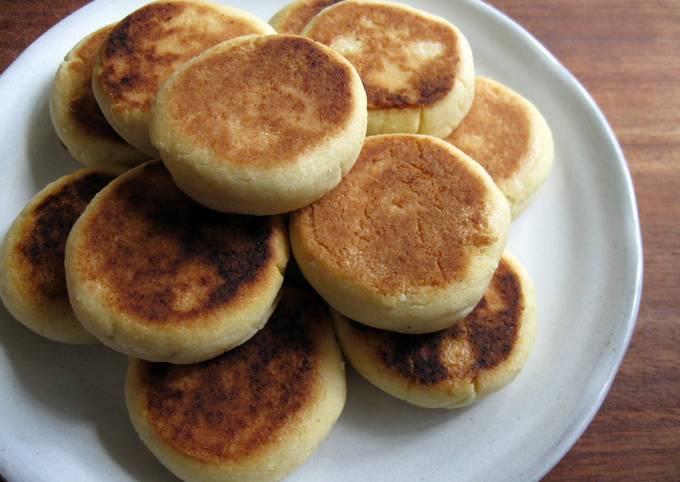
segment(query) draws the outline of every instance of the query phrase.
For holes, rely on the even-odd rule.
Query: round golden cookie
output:
[[[244,35],[275,33],[270,26],[249,13],[230,7],[193,0],[153,2],[140,8],[118,23],[113,29],[99,54],[92,76],[92,87],[98,103],[110,124],[129,143],[147,154],[157,157],[158,153],[150,141],[148,131],[149,112],[153,98],[161,84],[180,66],[190,59],[222,41]]]
[[[476,95],[469,113],[455,130],[445,139],[463,151],[481,164],[491,176],[510,202],[513,218],[517,217],[527,206],[535,193],[546,179],[551,169],[554,157],[554,147],[551,131],[545,119],[532,103],[512,90],[488,78],[476,77]]]
[[[474,71],[472,53],[467,40],[460,31],[446,20],[406,6],[392,3],[357,0],[347,0],[327,8],[313,18],[303,31],[304,35],[330,46],[346,57],[358,70],[367,93],[368,101],[368,135],[387,133],[417,133],[443,137],[449,134],[467,114],[474,96]]]
[[[176,363],[191,363],[211,358],[244,342],[265,324],[275,306],[288,256],[288,244],[284,225],[280,218],[229,215],[209,210],[191,200],[177,188],[162,163],[155,161],[138,166],[113,182],[94,199],[73,228],[67,242],[65,264],[69,296],[76,315],[83,325],[103,343],[120,352],[143,359]]]
[[[65,245],[71,228],[93,197],[114,178],[125,170],[122,166],[100,165],[95,167],[81,169],[72,174],[62,177],[48,185],[35,195],[18,216],[8,231],[0,248],[0,297],[11,314],[28,328],[49,339],[65,343],[80,344],[97,343],[96,338],[83,328],[75,316],[69,303],[64,270],[64,255]]]
[[[119,136],[109,124],[98,106],[92,90],[92,72],[97,56],[97,51],[106,40],[114,25],[110,25],[94,32],[79,42],[67,55],[58,70],[54,81],[49,104],[51,120],[59,138],[74,158],[83,164],[90,165],[105,163],[132,165],[148,160],[149,156],[132,147]]]
[[[510,211],[507,201],[481,166],[455,147],[435,137],[401,134],[368,137],[355,166],[336,189],[313,204],[293,214],[290,223],[291,246],[296,260],[308,281],[333,308],[353,319],[377,328],[406,333],[426,333],[448,328],[471,311],[484,293],[502,255],[510,224]]]
[[[534,342],[536,327],[536,310],[533,284],[525,271],[518,262],[506,254],[503,258],[483,298],[476,307],[463,321],[448,329],[434,333],[419,335],[407,335],[371,328],[349,320],[336,312],[332,314],[339,341],[347,358],[359,373],[374,385],[391,395],[415,405],[427,408],[456,408],[471,404],[479,398],[499,390],[511,382],[523,368]]]
[[[142,440],[158,459],[175,475],[186,481],[263,482],[279,480],[300,465],[313,453],[335,424],[344,406],[346,394],[344,363],[327,314],[314,298],[291,289],[285,289],[282,299],[267,325],[246,343],[214,359],[196,364],[178,366],[130,359],[126,387],[126,399],[131,420]]]
[[[218,45],[184,65],[161,88],[152,107],[150,130],[152,141],[179,187],[201,204],[220,211],[261,215],[287,212],[309,204],[335,187],[354,164],[362,145],[366,127],[366,98],[359,76],[349,62],[328,47],[303,37],[287,35],[241,37]]]
[[[269,22],[276,31],[280,33],[301,34],[304,28],[314,16],[327,7],[335,4],[342,0],[297,0],[292,2],[280,10],[271,18]]]

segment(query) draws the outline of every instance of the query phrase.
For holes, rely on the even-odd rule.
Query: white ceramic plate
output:
[[[350,370],[347,405],[335,429],[311,459],[288,479],[292,481],[489,481],[538,479],[559,461],[588,425],[606,395],[627,346],[635,322],[641,286],[641,243],[634,194],[624,157],[603,115],[577,81],[531,36],[499,12],[474,0],[417,2],[419,7],[452,20],[465,34],[472,45],[478,73],[495,78],[528,97],[543,112],[554,132],[557,159],[551,176],[528,210],[513,224],[509,248],[524,263],[536,283],[540,316],[537,343],[525,369],[511,386],[469,408],[456,411],[430,411],[409,406],[378,391]],[[0,472],[10,481],[167,480],[173,478],[142,445],[129,423],[123,399],[124,357],[102,347],[72,347],[46,341],[19,325],[0,305]],[[23,53],[0,79],[0,234],[4,233],[25,203],[45,184],[79,167],[59,144],[48,117],[48,96],[53,76],[64,54],[86,34],[133,11],[141,2],[100,0],[84,7],[52,28]],[[266,19],[283,5],[277,1],[230,1]]]

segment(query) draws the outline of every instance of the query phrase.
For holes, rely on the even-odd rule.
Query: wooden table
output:
[[[551,481],[599,480],[623,481],[680,480],[680,199],[680,29],[680,2],[676,0],[637,1],[633,0],[491,0],[493,4],[516,20],[543,42],[582,82],[605,112],[625,151],[637,191],[645,249],[645,286],[636,332],[620,371],[601,410],[577,444],[545,479]],[[0,72],[43,31],[86,2],[82,0],[0,0]]]

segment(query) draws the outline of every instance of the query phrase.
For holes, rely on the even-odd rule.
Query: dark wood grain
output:
[[[547,46],[581,81],[592,94],[607,116],[623,147],[633,176],[638,199],[645,249],[645,286],[636,332],[611,391],[594,421],[574,447],[545,479],[551,481],[597,480],[602,481],[680,481],[680,226],[680,54],[680,2],[669,0],[646,1],[626,0],[491,0],[492,4],[516,20]],[[84,4],[84,0],[1,0],[0,8],[0,72],[30,43],[59,19]]]

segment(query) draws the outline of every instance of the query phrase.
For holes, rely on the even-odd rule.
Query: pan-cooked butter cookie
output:
[[[406,333],[426,333],[450,327],[469,313],[482,297],[501,258],[510,226],[510,209],[503,195],[480,165],[459,150],[442,140],[428,136],[400,134],[367,137],[357,164],[336,188],[318,201],[292,215],[290,223],[291,244],[295,258],[307,280],[333,308],[352,319],[377,328]]]
[[[408,335],[370,328],[350,320],[333,311],[333,316],[338,337],[345,355],[358,372],[377,387],[394,396],[415,405],[427,408],[455,408],[467,405],[502,388],[512,381],[522,369],[532,348],[536,329],[536,311],[534,289],[528,274],[516,260],[505,254],[483,298],[465,319],[451,328],[438,332],[420,335]]]
[[[97,51],[106,40],[114,25],[110,25],[91,34],[79,42],[67,55],[58,70],[54,81],[49,104],[52,123],[60,140],[75,159],[86,165],[93,165],[104,163],[135,165],[149,159],[149,156],[132,147],[120,137],[110,125],[100,110],[92,91],[92,72],[97,56]]]
[[[469,113],[455,130],[445,139],[463,151],[482,165],[491,176],[510,202],[513,218],[517,217],[526,207],[548,175],[552,166],[554,155],[554,149],[551,131],[544,118],[534,105],[514,91],[488,78],[476,77],[476,95]]]
[[[27,205],[18,216],[7,233],[0,249],[0,296],[8,310],[16,319],[33,331],[49,339],[65,343],[80,344],[97,343],[96,338],[83,328],[75,316],[69,303],[64,268],[64,252],[67,238],[73,225],[95,195],[126,168],[103,164],[95,167],[81,169],[57,180],[42,189]]]
[[[287,5],[273,16],[269,22],[276,31],[280,33],[301,34],[304,28],[314,16],[327,7],[337,3],[342,0],[296,0]]]
[[[362,146],[366,128],[366,96],[359,77],[352,65],[335,51],[321,44],[302,37],[289,35],[241,37],[218,45],[184,65],[161,88],[153,105],[150,129],[152,141],[179,187],[201,204],[220,211],[261,215],[287,212],[307,205],[334,188],[353,165]]]
[[[114,28],[100,51],[92,76],[93,90],[98,103],[110,124],[127,142],[151,156],[159,156],[149,139],[148,126],[149,112],[153,98],[161,84],[180,66],[193,57],[219,43],[238,36],[256,34],[270,34],[275,32],[271,26],[247,12],[226,6],[194,0],[169,0],[149,3],[120,21]]]
[[[214,357],[244,342],[265,324],[276,304],[288,256],[288,244],[284,225],[280,218],[230,215],[210,210],[194,202],[178,189],[162,163],[155,161],[137,167],[115,180],[94,199],[74,226],[67,242],[65,264],[69,296],[75,313],[85,328],[106,345],[123,353],[143,359],[176,363],[192,363]]]
[[[417,133],[443,137],[449,134],[463,118],[469,109],[474,96],[474,70],[471,49],[466,39],[460,31],[446,20],[406,6],[392,3],[357,0],[347,0],[322,10],[305,28],[302,34],[328,45],[346,57],[358,70],[367,93],[369,114],[367,135],[386,133]]]
[[[346,393],[344,363],[327,314],[316,300],[300,292],[285,288],[282,299],[267,325],[246,343],[214,359],[195,364],[181,366],[130,359],[126,388],[126,400],[131,419],[142,440],[160,461],[177,476],[186,481],[263,482],[279,480],[305,461],[328,434],[343,409]]]

